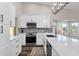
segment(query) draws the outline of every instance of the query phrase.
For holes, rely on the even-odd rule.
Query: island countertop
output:
[[[44,34],[43,34],[48,41],[56,51],[60,56],[79,56],[79,40],[71,37],[69,37],[62,35],[57,35],[57,37],[47,37],[46,35],[50,34],[48,33],[49,34],[46,33]]]

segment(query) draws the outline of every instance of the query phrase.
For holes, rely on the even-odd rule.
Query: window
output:
[[[77,35],[78,33],[78,23],[71,23],[71,27],[70,25],[71,29],[71,34],[73,35]]]
[[[68,27],[66,22],[58,22],[57,25],[58,29],[58,33],[61,34],[67,34],[68,32]]]

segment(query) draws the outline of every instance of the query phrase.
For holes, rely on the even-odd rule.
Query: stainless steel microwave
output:
[[[28,22],[27,24],[27,28],[36,28],[36,23],[34,22]]]

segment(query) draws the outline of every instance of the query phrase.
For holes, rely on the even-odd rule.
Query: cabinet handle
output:
[[[1,22],[3,22],[3,14],[1,14]]]
[[[3,34],[3,26],[1,26],[1,30],[0,33]]]

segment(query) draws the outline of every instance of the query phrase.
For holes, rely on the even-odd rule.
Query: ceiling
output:
[[[67,10],[71,10],[79,12],[79,2],[71,2],[70,4],[69,2],[69,6],[68,4],[65,9]],[[30,3],[42,5],[52,7],[52,5],[56,2],[22,2],[22,4],[26,3]]]
[[[70,2],[64,9],[73,11],[78,12],[79,12],[79,2]],[[44,5],[52,7],[52,5],[55,3],[53,2],[34,2],[41,5]]]
[[[52,7],[52,6],[54,2],[36,2],[37,4],[44,5],[51,7]]]
[[[62,17],[60,19],[63,17],[63,19],[67,19],[65,18],[71,19],[79,19],[79,2],[71,2],[66,6],[64,7],[66,8],[64,8],[56,14],[58,17]],[[30,3],[37,4],[45,6],[52,7],[52,5],[56,2],[21,2],[24,3]],[[60,16],[58,16],[58,15],[59,15]],[[65,17],[65,16],[66,16],[67,17]]]
[[[52,7],[52,6],[54,2],[22,2],[22,4],[29,3],[37,4],[47,6]]]
[[[71,2],[70,4],[69,2],[69,6],[68,4],[65,9],[67,10],[76,11],[74,12],[79,12],[79,2]]]

